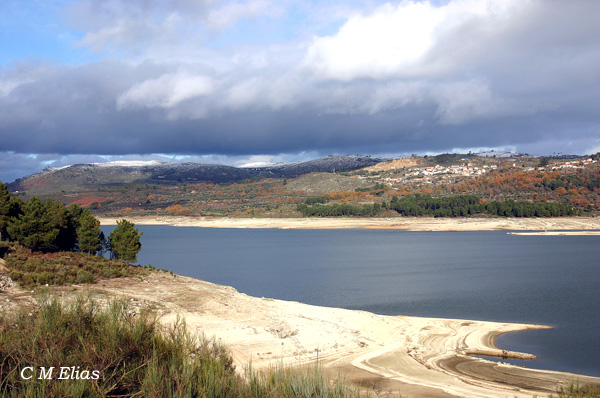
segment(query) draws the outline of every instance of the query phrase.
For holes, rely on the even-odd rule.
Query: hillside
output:
[[[373,185],[367,181],[351,176],[347,176],[336,173],[313,173],[304,175],[289,181],[286,186],[287,192],[302,191],[309,195],[320,195],[337,191],[353,191],[357,189],[369,187],[367,186]]]
[[[404,168],[417,166],[422,163],[422,159],[414,157],[406,158],[395,159],[387,161],[382,162],[372,166],[365,168],[365,170],[377,172],[395,170]]]
[[[48,168],[36,174],[20,179],[8,184],[9,190],[23,192],[29,195],[42,196],[56,192],[59,186],[62,193],[71,193],[129,184],[150,184],[173,185],[184,183],[219,183],[241,181],[247,179],[270,178],[294,178],[308,173],[346,171],[359,169],[379,163],[382,160],[364,156],[329,156],[322,158],[303,162],[289,163],[258,167],[237,167],[222,165],[193,163],[141,162],[118,162],[79,164],[58,168]]]
[[[392,204],[393,198],[414,195],[429,195],[440,198],[462,195],[475,195],[478,199],[473,203],[477,208],[491,202],[516,201],[520,210],[510,203],[516,214],[535,213],[529,204],[555,204],[570,214],[595,215],[600,209],[600,156],[537,158],[530,156],[491,156],[487,153],[482,156],[475,154],[448,154],[387,160],[356,156],[331,156],[306,162],[246,167],[238,167],[189,163],[179,164],[152,162],[119,162],[75,165],[58,169],[49,169],[9,184],[9,189],[26,199],[33,196],[58,200],[66,204],[75,203],[88,207],[96,214],[111,216],[137,215],[173,216],[294,217],[313,214],[303,207],[307,203],[317,203],[327,206],[339,205],[335,212],[319,211],[319,215],[350,215],[367,214],[382,217],[399,217],[397,206]],[[459,210],[451,214],[462,214]]]

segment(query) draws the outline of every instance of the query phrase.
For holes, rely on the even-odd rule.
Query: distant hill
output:
[[[35,196],[59,201],[68,205],[75,203],[89,208],[96,214],[118,217],[129,215],[227,216],[238,217],[297,217],[303,214],[298,207],[309,199],[325,201],[328,206],[337,205],[349,206],[355,209],[378,205],[380,216],[399,216],[389,206],[393,198],[419,194],[432,195],[437,199],[467,194],[478,196],[483,203],[508,201],[535,203],[552,203],[570,206],[580,214],[596,214],[600,209],[600,155],[565,159],[556,157],[543,158],[524,156],[506,158],[453,153],[388,160],[359,156],[330,156],[305,162],[278,164],[253,163],[238,167],[194,163],[136,162],[115,162],[73,165],[60,168],[51,168],[9,184],[9,189],[25,199]]]
[[[232,182],[257,178],[294,178],[308,173],[319,172],[351,171],[374,165],[383,160],[366,156],[347,156],[335,155],[309,161],[252,167],[236,167],[223,165],[194,163],[142,162],[129,162],[125,161],[102,163],[80,164],[57,168],[48,168],[38,173],[19,179],[7,185],[10,191],[24,191],[30,194],[43,195],[52,192],[76,192],[98,188],[130,184],[149,184],[172,185],[183,183],[207,182],[211,183]]]
[[[358,188],[366,188],[374,185],[374,183],[366,180],[357,178],[354,176],[347,176],[336,173],[312,173],[290,180],[286,186],[286,190],[289,192],[296,191],[303,191],[309,195],[320,195],[336,191],[353,191]]]
[[[372,166],[366,168],[367,171],[376,172],[388,171],[393,170],[409,167],[419,166],[422,162],[422,158],[408,157],[410,158],[402,158],[385,161]]]

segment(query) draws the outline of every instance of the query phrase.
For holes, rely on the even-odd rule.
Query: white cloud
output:
[[[140,1],[118,0],[82,0],[72,5],[68,13],[72,24],[85,33],[79,42],[80,46],[89,48],[101,56],[115,56],[135,62],[151,59],[157,62],[166,62],[191,60],[196,61],[202,60],[212,43],[224,37],[224,42],[230,42],[233,46],[237,40],[228,36],[238,23],[251,20],[242,33],[233,33],[232,36],[243,37],[248,29],[252,30],[254,25],[259,25],[266,18],[271,19],[281,17],[286,11],[282,4],[268,0],[243,0],[233,1],[211,0],[148,0]],[[222,41],[217,46],[224,46]]]
[[[4,69],[0,68],[0,97],[5,96],[9,96],[13,91],[21,86],[31,83],[33,83],[44,76],[44,65],[29,65],[25,63],[19,63],[10,68]]]
[[[242,19],[254,18],[268,13],[277,6],[266,0],[253,0],[246,2],[238,2],[228,3],[221,7],[211,10],[206,18],[206,22],[209,27],[216,30],[221,30],[230,27]]]
[[[251,78],[241,82],[228,89],[225,94],[224,105],[233,109],[244,109],[255,105],[261,100],[264,84],[261,80],[256,77]]]
[[[383,111],[397,110],[409,104],[419,104],[428,100],[429,85],[425,82],[416,80],[407,82],[401,81],[393,81],[381,86],[374,90],[367,100],[361,103],[362,111],[370,115],[374,115]]]
[[[433,30],[442,16],[439,11],[428,3],[411,3],[402,4],[396,7],[387,3],[370,16],[353,16],[334,36],[316,38],[306,54],[305,64],[324,76],[330,78],[345,80],[362,77],[383,77],[393,75],[401,68],[413,67],[423,56],[433,43]]]
[[[193,75],[186,73],[172,73],[170,74],[165,74],[155,79],[149,79],[135,85],[117,98],[117,105],[118,109],[132,108],[162,108],[166,109],[173,108],[183,102],[195,98],[206,96],[210,94],[214,91],[215,84],[213,80],[208,77],[199,75]]]
[[[0,80],[0,96],[8,96],[11,92],[14,89],[24,83],[20,81],[16,80],[10,80],[6,79],[6,80],[2,79],[4,80]]]
[[[354,15],[335,35],[315,38],[304,59],[304,65],[315,72],[318,77],[345,81],[360,78],[414,77],[436,74],[447,70],[449,64],[455,64],[457,54],[445,54],[445,49],[436,46],[440,43],[450,43],[468,53],[473,50],[473,43],[480,44],[485,36],[500,34],[512,15],[520,14],[531,2],[526,0],[456,0],[438,8],[429,2],[421,2],[406,0],[395,6],[389,3],[382,6],[369,15]],[[452,43],[452,39],[461,36],[466,32],[470,33],[467,42]]]

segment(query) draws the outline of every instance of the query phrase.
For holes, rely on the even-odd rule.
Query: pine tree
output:
[[[99,220],[94,217],[89,209],[84,209],[81,214],[78,221],[79,226],[77,229],[77,236],[79,251],[90,254],[94,254],[102,249],[103,243],[100,237],[101,235],[100,224]]]
[[[22,213],[10,220],[7,230],[11,238],[17,241],[25,247],[35,251],[52,251],[57,249],[55,243],[60,231],[55,218],[48,210],[46,203],[42,202],[39,198],[35,197],[22,205]]]
[[[133,262],[137,261],[137,255],[141,248],[140,238],[143,234],[138,231],[134,224],[124,219],[117,222],[117,227],[109,234],[109,244],[113,259],[114,258],[120,259],[129,262]]]
[[[10,209],[10,202],[11,196],[7,189],[6,184],[0,182],[0,240],[3,240],[7,239],[7,228],[9,219]]]
[[[71,251],[76,248],[77,240],[77,232],[78,222],[63,204],[58,201],[53,201],[48,198],[45,203],[47,213],[50,220],[59,231],[54,243],[54,250],[61,251]]]

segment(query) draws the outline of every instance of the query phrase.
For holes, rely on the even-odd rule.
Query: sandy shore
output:
[[[535,353],[515,353],[499,350],[495,345],[495,338],[502,333],[546,326],[398,316],[383,316],[367,312],[314,306],[299,303],[247,296],[231,288],[180,276],[176,277],[160,272],[154,272],[144,277],[107,280],[95,285],[58,288],[57,292],[68,297],[83,289],[91,289],[101,297],[124,297],[138,310],[149,308],[159,313],[162,322],[170,324],[180,317],[184,318],[189,330],[210,337],[214,335],[230,348],[239,371],[251,361],[253,368],[259,369],[278,364],[298,365],[319,360],[327,373],[335,377],[341,375],[347,382],[370,390],[381,391],[387,396],[418,397],[546,397],[555,393],[559,383],[568,384],[576,378],[582,383],[600,386],[600,379],[564,373],[533,370],[492,362],[470,356],[476,354],[525,357]],[[32,294],[13,287],[4,292],[14,303],[31,298]]]
[[[516,235],[529,236],[537,235],[558,236],[562,236],[585,235],[600,235],[600,231],[596,230],[581,230],[577,231],[553,231],[521,232],[508,232],[508,234]]]
[[[319,360],[331,376],[343,375],[350,383],[372,390],[387,392],[404,397],[546,397],[555,393],[559,385],[567,385],[574,380],[600,388],[600,379],[566,373],[528,369],[484,360],[474,355],[527,358],[536,353],[517,353],[502,351],[495,346],[495,338],[502,333],[547,326],[399,316],[382,316],[366,312],[311,306],[300,303],[253,297],[238,293],[235,289],[183,277],[173,278],[167,275],[153,274],[144,282],[115,280],[101,289],[105,294],[131,296],[136,302],[160,308],[163,322],[170,323],[182,315],[191,330],[210,336],[216,336],[231,348],[239,369],[251,362],[258,369],[281,363],[296,365]],[[161,217],[157,218],[139,218],[127,218],[137,224],[144,224],[222,228],[334,229],[343,228],[380,228],[419,231],[470,231],[505,230],[520,234],[599,234],[600,218],[569,217],[565,218],[492,219],[482,218],[439,219],[427,218],[315,218],[281,219]],[[115,224],[115,219],[103,218],[102,225]]]
[[[290,229],[336,229],[351,228],[396,229],[415,231],[486,231],[495,230],[518,231],[570,231],[570,234],[600,234],[600,217],[519,218],[436,218],[414,217],[376,218],[236,218],[214,217],[178,217],[167,216],[163,217],[100,217],[101,225],[115,225],[117,219],[125,218],[137,224],[144,225],[156,225],[189,226],[213,228],[267,228]]]

